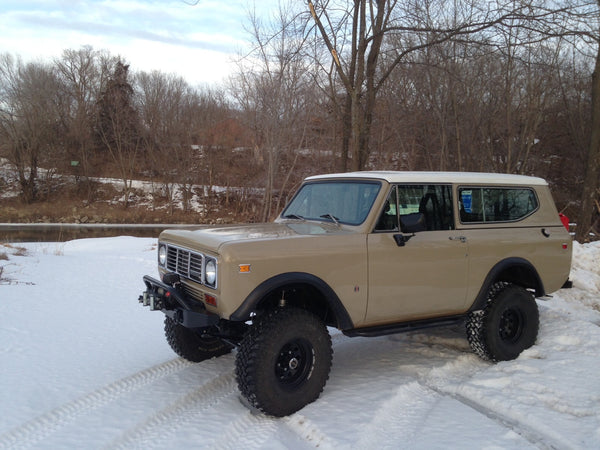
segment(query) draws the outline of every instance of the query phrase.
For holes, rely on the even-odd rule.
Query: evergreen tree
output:
[[[119,61],[101,94],[97,104],[97,122],[96,133],[99,139],[100,149],[108,151],[119,173],[124,186],[123,193],[124,207],[128,205],[132,179],[135,172],[141,139],[138,113],[133,105],[133,89],[128,79],[129,66]]]

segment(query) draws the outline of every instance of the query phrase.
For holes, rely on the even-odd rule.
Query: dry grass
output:
[[[230,151],[211,156],[210,161],[198,161],[200,165],[210,164],[213,180],[220,186],[234,186],[245,190],[220,194],[212,198],[208,214],[169,208],[165,198],[150,199],[140,192],[137,198],[146,197],[143,205],[134,203],[126,209],[114,200],[121,197],[119,184],[113,185],[80,178],[77,182],[71,178],[56,176],[40,183],[39,200],[32,204],[27,204],[19,197],[0,198],[0,222],[21,223],[138,223],[142,224],[165,223],[179,223],[200,224],[240,222],[255,222],[262,219],[262,197],[254,189],[264,187],[264,167],[252,158]],[[288,157],[285,153],[280,161],[281,179],[289,172],[293,174],[286,186],[289,191],[296,188],[303,177],[315,172],[315,162],[312,156]],[[92,164],[90,175],[97,177],[114,177],[118,170],[110,162],[97,160]],[[18,186],[11,186],[10,191],[16,195],[18,191]],[[330,171],[331,167],[321,167],[321,171]],[[136,178],[142,180],[145,175],[139,174]],[[203,192],[194,192],[202,198]],[[0,176],[0,183],[6,183]],[[283,208],[284,198],[279,206]]]
[[[27,254],[27,249],[23,247],[13,245],[8,243],[3,243],[5,244],[0,244],[4,247],[13,250],[9,253],[14,256],[26,256]],[[3,252],[5,258],[2,258],[2,254],[0,254],[0,260],[4,259],[5,260],[9,260],[7,252]]]
[[[5,252],[0,252],[0,261],[8,261],[9,259],[8,254]],[[2,266],[0,266],[0,282],[3,281],[3,275],[4,267]]]
[[[259,199],[253,198],[238,198],[231,194],[227,197],[223,196],[213,199],[213,212],[207,216],[193,211],[186,211],[176,208],[171,211],[163,200],[157,199],[154,205],[132,203],[125,209],[121,203],[115,203],[113,199],[118,198],[118,193],[109,186],[101,185],[94,195],[94,200],[89,201],[85,192],[78,192],[72,189],[64,189],[47,196],[44,200],[29,204],[25,204],[18,198],[4,199],[0,200],[0,222],[17,223],[135,223],[143,224],[164,223],[188,223],[193,224],[214,223],[218,221],[233,222],[251,222],[257,220],[257,211],[261,211]]]

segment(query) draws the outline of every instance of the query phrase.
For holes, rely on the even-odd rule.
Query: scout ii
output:
[[[424,172],[359,172],[308,177],[274,223],[162,231],[158,241],[158,279],[144,276],[145,290],[139,302],[165,314],[165,335],[175,353],[193,362],[225,354],[237,347],[235,370],[238,387],[249,405],[275,417],[291,414],[319,397],[329,376],[333,348],[327,327],[336,327],[349,336],[377,336],[435,326],[465,323],[468,341],[476,354],[490,361],[512,360],[535,343],[540,323],[536,299],[560,289],[568,280],[572,249],[571,237],[561,222],[546,182],[539,178],[503,174]]]

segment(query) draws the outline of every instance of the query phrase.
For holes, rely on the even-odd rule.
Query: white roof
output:
[[[416,171],[360,171],[354,172],[329,174],[312,176],[305,179],[308,180],[348,178],[355,179],[375,179],[384,180],[390,183],[442,183],[465,184],[519,185],[521,186],[534,185],[547,185],[547,182],[542,178],[520,175],[493,173],[461,172],[438,172]]]

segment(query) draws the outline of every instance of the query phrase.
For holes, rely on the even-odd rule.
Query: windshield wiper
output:
[[[288,219],[305,220],[305,218],[297,214],[289,214],[284,216],[283,217],[283,218]]]
[[[337,225],[339,226],[339,218],[329,213],[327,213],[320,216],[322,218],[330,219],[332,221]]]

